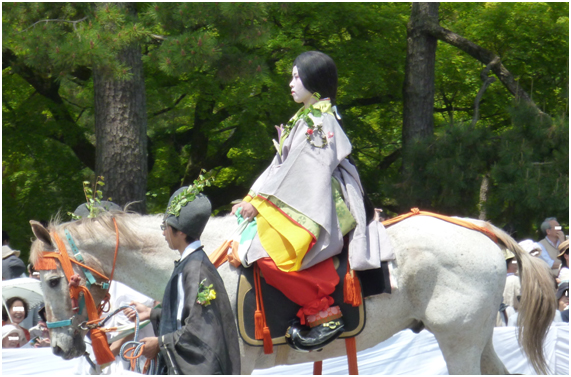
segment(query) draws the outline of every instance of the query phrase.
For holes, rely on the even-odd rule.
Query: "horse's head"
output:
[[[84,337],[88,331],[83,324],[88,320],[87,310],[86,306],[74,311],[73,307],[77,306],[77,302],[73,302],[70,293],[70,282],[62,267],[62,263],[53,258],[44,258],[45,253],[56,252],[65,253],[65,250],[58,250],[58,244],[43,225],[35,221],[30,221],[34,233],[37,238],[32,244],[30,260],[40,272],[41,284],[45,302],[46,316],[50,329],[50,340],[53,353],[65,359],[70,359],[81,356],[85,353]],[[73,264],[73,273],[80,277],[79,281],[71,282],[71,284],[85,285],[85,276],[79,267]],[[94,286],[91,290],[96,305],[102,300],[105,293],[102,289]],[[55,227],[49,229],[55,231]],[[60,242],[60,246],[64,244]]]

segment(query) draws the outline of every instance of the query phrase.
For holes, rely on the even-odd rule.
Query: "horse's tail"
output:
[[[557,305],[554,282],[546,264],[538,258],[531,256],[520,247],[512,237],[498,228],[486,222],[485,227],[493,232],[501,243],[514,254],[519,266],[519,273],[521,284],[521,292],[520,307],[518,313],[518,341],[537,373],[549,374],[549,369],[543,351],[543,344],[550,326],[554,318]]]

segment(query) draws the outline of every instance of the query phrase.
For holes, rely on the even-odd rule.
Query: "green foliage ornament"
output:
[[[174,215],[175,217],[179,217],[181,209],[189,203],[193,201],[199,193],[203,191],[206,186],[210,187],[215,178],[208,174],[200,174],[198,179],[194,180],[193,184],[174,198],[173,199],[170,204],[166,211],[167,215]],[[206,170],[202,169],[201,172],[206,173]]]
[[[105,185],[104,180],[104,176],[98,176],[92,188],[90,186],[90,181],[83,181],[83,190],[85,195],[86,201],[86,206],[89,212],[88,218],[93,218],[97,216],[100,212],[105,212],[105,208],[101,205],[101,201],[103,197],[102,191],[97,188]],[[73,220],[79,220],[83,217],[75,215],[73,212],[68,212],[72,219]],[[108,198],[108,201],[112,201],[112,198]]]

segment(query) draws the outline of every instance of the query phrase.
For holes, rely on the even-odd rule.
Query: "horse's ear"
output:
[[[52,242],[51,237],[47,229],[40,223],[36,221],[32,220],[30,220],[30,224],[32,228],[32,230],[37,239],[38,239],[44,243],[47,247],[51,249],[55,249],[55,247]]]

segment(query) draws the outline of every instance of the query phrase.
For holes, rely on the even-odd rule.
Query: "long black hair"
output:
[[[312,93],[318,93],[323,98],[330,98],[333,105],[336,104],[337,87],[338,83],[337,70],[336,66],[332,58],[322,52],[316,51],[309,51],[301,54],[294,61],[293,66],[297,66],[299,76],[305,88]]]
[[[312,93],[318,93],[323,98],[330,98],[332,105],[338,105],[336,100],[338,81],[337,68],[332,58],[326,54],[318,51],[310,51],[300,54],[294,61],[293,66],[297,67],[299,76],[305,88]],[[374,218],[374,207],[366,192],[364,192],[364,200],[367,224]],[[355,162],[351,156],[348,156],[349,161],[356,167]],[[336,119],[343,130],[343,123],[341,119]]]

